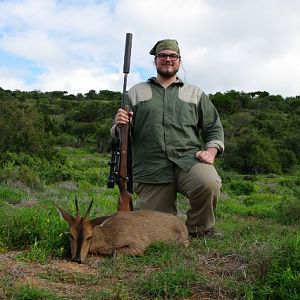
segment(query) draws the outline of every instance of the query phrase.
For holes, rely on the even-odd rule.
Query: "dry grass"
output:
[[[85,299],[93,293],[97,294],[104,289],[113,289],[113,285],[118,286],[119,281],[126,280],[134,282],[134,279],[140,276],[146,276],[150,273],[155,271],[154,267],[144,265],[144,269],[137,272],[133,269],[125,272],[126,267],[122,266],[123,262],[113,262],[110,258],[106,258],[99,256],[90,256],[85,264],[79,264],[66,260],[51,259],[47,264],[42,264],[30,261],[24,261],[17,259],[20,252],[10,252],[5,254],[0,254],[0,282],[7,280],[12,284],[13,289],[26,285],[50,291],[56,295],[68,299]],[[245,258],[235,254],[227,255],[223,255],[215,251],[207,254],[197,253],[197,264],[196,268],[207,280],[197,282],[192,288],[192,296],[186,299],[234,299],[237,295],[231,290],[229,291],[224,282],[233,278],[237,281],[242,281],[247,280],[247,262]],[[111,267],[116,267],[115,272],[108,272],[102,273],[101,265],[111,263]],[[115,295],[116,298],[110,299],[127,299],[127,296]],[[4,292],[2,289],[2,296]]]

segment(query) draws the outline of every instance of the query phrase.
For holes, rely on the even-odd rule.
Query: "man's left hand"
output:
[[[208,148],[208,149],[200,151],[197,151],[195,155],[197,159],[204,163],[209,164],[213,164],[214,162],[215,157],[217,154],[218,150],[215,148]]]

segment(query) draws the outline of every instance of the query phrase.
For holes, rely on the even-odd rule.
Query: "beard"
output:
[[[164,66],[161,67],[163,68],[157,68],[157,73],[164,78],[168,79],[169,78],[173,77],[178,72],[179,68],[180,67],[173,69],[175,68],[164,68]],[[171,64],[170,66],[172,66]]]

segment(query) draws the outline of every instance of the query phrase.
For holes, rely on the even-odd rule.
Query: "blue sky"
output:
[[[148,53],[157,40],[165,38],[174,38],[178,40],[183,58],[183,66],[178,75],[186,81],[197,85],[207,93],[223,92],[233,89],[248,92],[262,90],[285,96],[295,96],[300,94],[300,1],[296,0],[158,0],[145,1],[139,0],[115,0],[111,1],[79,0],[0,0],[0,88],[14,90],[37,90],[44,91],[63,90],[74,94],[87,92],[92,89],[97,91],[107,89],[121,92],[123,81],[122,67],[125,37],[126,32],[133,32],[131,71],[128,77],[128,87],[155,74],[153,59]]]

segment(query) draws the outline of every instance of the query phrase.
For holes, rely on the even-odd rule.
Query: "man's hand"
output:
[[[213,164],[214,162],[215,156],[217,155],[218,151],[216,148],[208,148],[205,150],[201,151],[197,151],[195,155],[197,159],[204,163],[209,164]]]
[[[121,125],[125,124],[129,122],[130,118],[132,118],[133,114],[133,112],[129,112],[127,113],[124,109],[120,108],[120,110],[119,108],[115,117],[115,124],[117,125]]]

